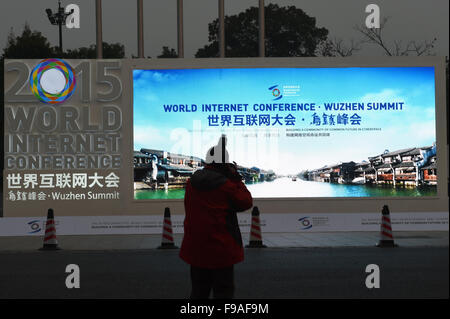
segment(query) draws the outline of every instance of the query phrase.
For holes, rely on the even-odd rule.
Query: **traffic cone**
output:
[[[171,218],[170,213],[170,209],[166,206],[164,213],[164,219],[162,237],[162,242],[158,249],[174,249],[178,248],[178,247],[174,245],[174,241],[173,236]]]
[[[266,246],[262,244],[261,223],[260,225],[259,211],[258,207],[255,206],[252,211],[252,221],[250,233],[250,240],[249,245],[246,246],[246,248],[265,248]]]
[[[58,244],[56,236],[56,231],[54,219],[54,214],[53,209],[49,208],[48,211],[46,225],[45,233],[44,238],[43,247],[38,250],[59,250]]]
[[[380,234],[380,240],[378,244],[377,243],[377,247],[394,247],[398,246],[394,243],[394,240],[392,232],[391,222],[389,209],[387,205],[384,205],[382,211],[382,218]]]

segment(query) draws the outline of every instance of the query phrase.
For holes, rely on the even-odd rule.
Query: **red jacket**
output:
[[[228,267],[244,260],[243,245],[236,212],[244,211],[252,207],[252,197],[242,181],[238,179],[230,179],[212,169],[206,168],[194,173],[187,183],[184,201],[186,214],[184,224],[184,236],[179,256],[186,262],[192,266],[211,269]]]

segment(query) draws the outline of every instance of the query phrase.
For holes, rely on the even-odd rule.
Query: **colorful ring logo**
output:
[[[281,92],[280,89],[276,88],[280,85],[276,84],[278,85],[274,85],[268,88],[271,92],[274,98],[273,100],[279,100],[284,96],[280,94],[282,93]]]
[[[45,59],[38,64],[32,71],[30,77],[30,85],[32,93],[41,101],[48,104],[56,104],[61,103],[65,101],[70,98],[75,90],[76,86],[76,81],[74,72],[72,68],[69,64],[62,60],[58,59]],[[45,91],[42,87],[40,81],[43,74],[47,71],[53,69],[55,69],[60,71],[65,78],[65,85],[61,92],[55,93],[50,93]]]
[[[280,94],[281,93],[279,89],[275,88],[276,89],[273,89],[272,93],[274,97],[278,97]]]

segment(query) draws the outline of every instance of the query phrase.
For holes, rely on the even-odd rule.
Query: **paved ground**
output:
[[[236,298],[435,298],[449,298],[449,252],[448,247],[404,247],[384,249],[372,247],[308,248],[284,248],[246,249],[246,260],[236,266]],[[188,266],[178,258],[178,250],[150,250],[90,251],[74,251],[66,250],[47,252],[30,251],[26,252],[0,252],[0,299],[7,298],[186,298],[189,294],[189,273]],[[65,284],[65,266],[73,263],[80,267],[80,289],[66,289]],[[377,264],[380,268],[381,288],[369,290],[365,285],[366,274],[365,269],[368,264]]]
[[[327,233],[267,233],[263,234],[263,243],[269,247],[371,247],[377,243],[379,239],[379,232],[329,232]],[[155,248],[161,244],[161,235],[92,235],[88,236],[58,236],[59,246],[65,250],[112,250],[135,249],[150,249]],[[397,232],[394,234],[396,243],[404,247],[443,246],[448,246],[449,240],[449,231],[445,232]],[[39,249],[42,245],[42,236],[8,237],[0,237],[0,251],[31,251]],[[175,243],[179,246],[182,239],[182,234],[175,234]],[[243,234],[243,241],[248,244],[248,234]]]
[[[395,238],[398,248],[377,248],[373,246],[378,240],[378,232],[337,232],[333,233],[263,233],[266,249],[246,249],[246,260],[236,266],[236,298],[449,298],[448,258],[449,232],[395,232]],[[160,243],[161,235],[98,235],[94,236],[58,236],[61,251],[43,252],[38,250],[42,245],[42,236],[12,237],[0,237],[0,299],[5,298],[186,298],[189,294],[189,270],[187,265],[178,258],[178,250],[154,250]],[[365,267],[369,264],[377,264],[381,271],[381,289],[370,290],[365,287]],[[65,285],[65,267],[69,264],[78,264],[81,272],[81,288],[68,290]],[[175,243],[179,246],[183,235],[175,235]],[[248,243],[248,234],[243,234],[244,241]]]

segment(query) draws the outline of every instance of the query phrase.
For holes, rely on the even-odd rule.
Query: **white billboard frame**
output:
[[[359,67],[434,67],[435,73],[436,129],[438,177],[437,196],[430,196],[418,198],[414,197],[325,197],[315,198],[309,197],[287,198],[260,198],[254,199],[254,205],[259,207],[261,212],[274,213],[290,213],[305,212],[326,213],[330,211],[338,213],[370,213],[381,211],[382,205],[389,205],[394,212],[448,212],[448,144],[446,130],[446,122],[445,57],[361,57],[327,58],[318,57],[304,58],[221,58],[199,59],[136,59],[128,60],[130,69],[128,83],[133,83],[133,70],[158,69],[187,69],[232,68],[336,68]],[[184,214],[183,199],[158,199],[138,200],[134,199],[134,188],[127,195],[134,214],[155,209],[160,212],[164,205],[170,207],[177,214]],[[133,186],[133,167],[131,166],[128,172],[128,182]],[[130,86],[130,103],[133,108],[133,87]],[[127,143],[133,145],[133,133],[132,131]],[[126,154],[129,158],[132,163],[132,154]],[[130,126],[134,126],[131,121]]]

